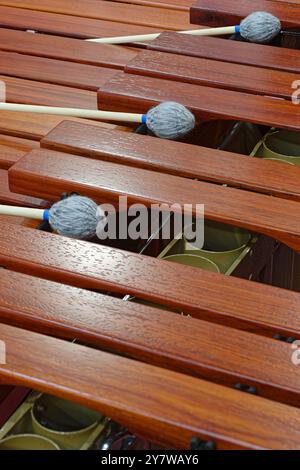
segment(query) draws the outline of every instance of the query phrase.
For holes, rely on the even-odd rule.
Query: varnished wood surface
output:
[[[3,224],[9,223],[10,224],[21,225],[25,227],[34,228],[36,229],[39,223],[35,220],[26,218],[9,216],[0,215],[0,223]],[[1,384],[1,380],[0,382]]]
[[[153,33],[157,32],[157,28],[153,28],[146,26],[132,25],[124,23],[86,18],[72,16],[70,15],[45,12],[10,7],[0,6],[0,27],[7,28],[25,30],[31,30],[39,32],[47,33],[76,38],[90,38],[123,36],[141,34]]]
[[[1,322],[61,338],[76,339],[86,344],[93,345],[165,368],[171,369],[233,387],[237,383],[242,383],[256,387],[260,396],[299,406],[300,377],[290,359],[291,348],[289,344],[225,327],[205,322],[143,305],[90,292],[1,269],[0,274],[1,289],[0,308],[0,316]],[[270,367],[270,356],[273,362]]]
[[[123,4],[99,0],[86,0],[82,2],[70,0],[51,0],[51,3],[47,0],[7,0],[5,1],[0,1],[0,5],[36,10],[40,11],[71,15],[86,18],[90,18],[106,20],[121,23],[151,26],[161,29],[177,30],[192,29],[194,26],[190,24],[188,13],[184,11],[178,11],[170,9],[160,10],[154,7],[129,4]]]
[[[6,136],[0,134],[0,169],[7,169],[15,163],[33,148],[39,148],[39,143],[35,141],[14,137]]]
[[[23,206],[40,208],[49,207],[46,201],[32,197],[14,193],[9,189],[8,180],[8,174],[6,170],[0,170],[0,204]]]
[[[128,3],[140,5],[151,6],[159,8],[164,8],[180,10],[185,11],[189,11],[190,7],[194,4],[194,0],[112,0],[117,2],[118,3],[124,3],[128,4]]]
[[[44,198],[48,200],[55,200],[65,191],[75,191],[93,198],[100,203],[111,203],[118,206],[120,195],[127,196],[128,204],[143,203],[149,208],[152,204],[157,204],[165,203],[171,206],[176,203],[181,209],[186,205],[193,205],[186,208],[190,213],[196,214],[196,204],[204,204],[206,218],[242,227],[277,239],[300,252],[300,218],[298,202],[281,199],[228,187],[220,186],[204,182],[194,181],[171,175],[156,173],[154,178],[153,172],[121,165],[82,157],[43,149],[32,151],[9,169],[10,189],[15,192]]]
[[[300,131],[300,108],[290,102],[276,98],[248,94],[172,81],[129,74],[121,73],[116,74],[107,84],[100,88],[98,95],[98,109],[106,109],[133,112],[146,112],[151,106],[163,101],[178,101],[193,111],[199,120],[223,119],[244,121],[271,126]]]
[[[5,325],[0,325],[0,336],[7,346],[7,365],[0,365],[0,379],[26,386],[33,386],[39,390],[72,400],[98,410],[103,414],[111,417],[122,424],[152,440],[181,448],[188,448],[191,438],[196,435],[202,438],[215,440],[219,449],[229,448],[242,449],[296,449],[300,447],[300,412],[295,408],[236,391],[191,377],[106,353]]]
[[[196,84],[249,93],[279,97],[284,99],[291,100],[291,84],[298,79],[298,75],[290,73],[217,61],[204,59],[153,51],[146,50],[141,52],[125,67],[125,71],[129,73],[178,81],[187,83]]]
[[[18,31],[7,29],[0,29],[0,50],[14,52],[36,56],[99,66],[103,66],[113,68],[123,68],[129,61],[135,57],[136,52],[126,47],[111,45],[101,45],[77,39],[67,38],[43,34],[33,34],[28,32]]]
[[[264,160],[251,158],[247,156],[173,141],[164,141],[164,150],[162,155],[161,148],[161,141],[148,136],[122,132],[69,121],[65,121],[60,124],[41,140],[41,146],[51,150],[80,155],[99,160],[103,160],[194,179],[223,183],[272,195],[289,199],[300,200],[300,191],[299,187],[300,171],[299,167]],[[281,177],[284,171],[284,178]]]
[[[180,34],[165,32],[160,35],[159,38],[148,43],[147,48],[149,49],[194,57],[205,58],[225,62],[248,65],[263,68],[299,73],[300,69],[300,50],[275,47],[236,41],[232,41],[228,44],[228,40],[214,37],[196,36],[192,37]]]
[[[114,125],[103,122],[92,121],[69,117],[30,113],[23,113],[7,111],[0,111],[0,132],[3,134],[38,141],[52,130],[56,126],[61,122],[66,120],[76,122],[92,123],[95,127],[104,127],[108,129],[114,129]]]
[[[0,51],[0,71],[1,75],[26,79],[58,85],[68,86],[79,89],[83,89],[95,91],[116,73],[115,69],[106,68],[46,58],[37,57],[4,51]]]
[[[291,345],[267,338],[279,333],[299,339],[299,294],[206,272],[85,242],[79,242],[21,226],[33,222],[1,216],[0,229],[0,264],[15,271],[1,270],[0,322],[25,328],[21,331],[0,323],[0,340],[6,340],[11,352],[8,366],[0,366],[0,381],[19,383],[91,406],[147,438],[172,447],[188,447],[191,436],[216,439],[219,448],[300,448],[299,420],[299,374],[291,362]],[[50,177],[44,178],[44,157],[34,165],[42,168],[30,184],[25,170],[24,186],[35,188],[23,198],[32,199],[33,193],[48,185],[47,198],[57,199],[66,186],[79,188],[81,193],[94,195],[98,202],[116,201],[118,192],[129,195],[132,201],[149,203],[152,197],[170,197],[177,191],[182,199],[195,195],[194,202],[205,195],[208,204],[225,205],[231,216],[241,218],[244,209],[247,225],[257,221],[276,238],[280,235],[296,249],[300,248],[296,202],[252,194],[237,189],[215,195],[219,188],[211,183],[225,183],[286,198],[298,199],[298,169],[285,165],[283,179],[280,173],[282,165],[218,151],[219,161],[212,150],[125,133],[122,140],[119,131],[109,135],[114,126],[94,139],[89,127],[75,142],[65,123],[44,140],[50,147],[52,136],[66,128],[68,141],[59,140],[52,145],[65,146],[63,158],[70,159],[74,150],[81,155],[81,170],[79,163],[60,179],[48,161]],[[113,36],[173,29],[183,21],[189,29],[186,0],[141,0],[99,1],[17,1],[0,2],[0,24],[11,31],[0,30],[0,80],[9,76],[9,100],[64,106],[96,107],[88,103],[98,86],[104,87],[106,81],[136,57],[137,50],[126,47],[96,45],[51,35],[62,35],[74,38]],[[165,78],[173,79],[171,61],[183,62],[193,91],[196,83],[223,87],[218,71],[222,60],[237,62],[231,79],[228,62],[222,70],[227,72],[226,88],[290,98],[285,73],[266,70],[276,68],[295,73],[299,71],[298,51],[280,50],[279,55],[273,53],[274,47],[242,44],[239,53],[226,50],[225,40],[218,38],[190,38],[203,41],[179,51],[165,63]],[[62,121],[64,117],[0,113],[0,168],[6,169],[39,143],[20,142],[25,137],[38,140]],[[113,292],[120,296],[130,293],[146,300],[193,314],[192,318],[84,290],[78,288]],[[272,123],[279,121],[299,130],[298,114],[280,106],[260,102]],[[28,329],[71,340],[75,337],[85,343],[110,350],[112,355],[26,331]],[[233,103],[227,94],[221,106],[221,118],[232,119],[225,107],[240,115],[240,94]],[[231,389],[236,382],[257,386],[260,397],[253,397]],[[204,88],[198,86],[190,100],[196,102],[196,115],[202,120]],[[259,68],[263,62],[265,70],[255,69],[251,77],[242,75],[244,89],[236,80],[238,70],[249,64]],[[119,102],[113,96],[112,107],[130,106],[135,113],[140,105],[122,95]],[[8,191],[6,171],[1,170],[0,181],[6,180],[2,199],[24,197]],[[183,55],[203,54],[214,56],[197,59],[199,68],[189,69],[192,58],[183,59]],[[205,96],[204,119],[220,117],[209,100],[209,110]],[[50,36],[14,31],[9,28],[40,30]],[[248,102],[242,112],[255,119],[252,104]],[[192,168],[197,175],[210,183],[191,182]],[[147,170],[158,182],[159,192],[155,192]],[[205,39],[219,40],[216,53]],[[154,98],[146,86],[147,108]],[[94,122],[93,133],[107,125]],[[164,80],[171,85],[175,101],[181,92]],[[171,179],[171,195],[167,184],[159,178]],[[155,73],[163,63],[149,65]],[[263,50],[273,51],[263,60]],[[40,11],[27,9],[30,2]],[[135,360],[118,357],[118,352]],[[259,82],[259,76],[266,77],[266,82]],[[17,8],[1,5],[15,3]],[[86,122],[71,118],[72,123]],[[142,155],[139,139],[144,142]],[[193,186],[185,192],[186,183]],[[83,140],[89,141],[88,151]],[[195,192],[200,183],[202,190]]]
[[[47,233],[7,224],[0,224],[0,264],[13,270],[46,279],[82,288],[113,292],[122,295],[130,294],[142,299],[179,310],[206,321],[222,324],[268,336],[279,334],[299,338],[300,326],[299,316],[300,294],[295,292],[218,274],[108,247],[70,239]]]
[[[6,102],[35,105],[56,106],[62,107],[92,109],[97,109],[97,96],[96,92],[92,91],[52,84],[18,78],[10,77],[4,75],[0,75],[0,81],[5,81],[6,91]]]
[[[292,28],[300,26],[300,5],[295,3],[289,3],[288,5],[284,2],[277,2],[269,0],[240,0],[238,3],[234,0],[210,0],[197,0],[191,9],[191,22],[205,25],[218,26],[235,25],[240,23],[240,21],[253,12],[258,11],[264,11],[272,14],[279,18],[284,28]]]

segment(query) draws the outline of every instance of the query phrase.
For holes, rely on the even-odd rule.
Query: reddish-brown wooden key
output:
[[[192,437],[214,441],[218,449],[300,449],[300,411],[296,408],[251,395],[178,373],[79,345],[1,324],[0,329],[0,339],[6,343],[7,357],[7,364],[0,365],[0,380],[27,386],[74,401],[97,410],[150,440],[177,448],[188,448]]]
[[[112,68],[95,66],[41,57],[37,57],[24,54],[2,51],[0,51],[0,71],[3,76],[7,76],[49,83],[56,85],[70,86],[70,87],[95,91],[117,72]]]
[[[158,204],[165,203],[171,206],[175,204],[179,205],[173,209],[182,211],[183,205],[190,205],[185,209],[191,214],[196,215],[197,204],[205,204],[205,216],[210,219],[242,227],[252,231],[259,232],[279,240],[294,249],[300,251],[300,206],[298,202],[286,200],[208,183],[188,180],[183,178],[107,162],[100,162],[95,160],[73,155],[41,149],[37,149],[29,153],[8,170],[11,190],[18,193],[41,197],[50,200],[58,199],[63,191],[74,191],[90,197],[101,203],[109,202],[118,206],[120,195],[128,197],[128,204],[143,203],[148,207],[152,204]]]
[[[5,83],[6,87],[6,97],[8,102],[35,105],[66,107],[70,108],[97,109],[97,94],[93,91],[80,89],[71,87],[45,83],[36,81],[0,75],[0,81]],[[26,119],[27,115],[26,113],[24,117]],[[2,114],[2,109],[0,112]]]
[[[177,30],[192,29],[193,25],[189,23],[189,15],[184,11],[178,11],[167,8],[161,15],[161,11],[156,8],[149,6],[127,4],[123,4],[101,0],[85,0],[84,3],[71,0],[50,0],[20,0],[1,0],[0,6],[7,6],[53,13],[76,16],[81,18],[91,18],[135,25],[142,25],[154,27],[158,30],[164,29]]]
[[[171,55],[164,52],[159,52],[146,50],[139,53],[125,68],[125,72],[141,75],[212,87],[255,94],[272,96],[292,100],[291,84],[298,80],[298,75],[290,73],[218,61],[191,57],[177,54]],[[1,55],[0,57],[0,67],[1,65]]]
[[[0,273],[1,290],[0,305],[0,318],[1,322],[61,338],[76,339],[86,344],[93,345],[165,368],[206,379],[232,387],[238,383],[255,387],[260,396],[298,406],[300,402],[300,377],[290,359],[291,348],[289,344],[207,322],[133,302],[128,302],[101,294],[84,291],[79,289],[2,269]]]
[[[97,44],[81,40],[43,34],[30,34],[26,32],[0,28],[0,50],[20,53],[35,56],[56,59],[60,60],[113,68],[123,68],[126,63],[136,55],[136,51],[129,48],[102,44],[101,47]]]
[[[70,14],[63,14],[16,8],[12,7],[0,6],[0,23],[1,27],[6,28],[17,29],[25,31],[29,29],[37,32],[82,39],[104,37],[126,36],[136,34],[157,33],[157,27],[155,28],[144,25],[142,26],[110,21],[93,19],[80,17],[76,17]]]
[[[221,61],[222,63],[227,62],[283,71],[300,73],[300,50],[275,47],[236,41],[231,41],[229,44],[227,39],[205,36],[192,36],[168,32],[164,32],[155,40],[148,43],[147,49],[177,54],[194,57],[203,58]]]
[[[6,170],[0,169],[0,204],[19,206],[23,206],[35,208],[39,208],[39,209],[48,207],[50,205],[44,200],[35,198],[35,197],[26,196],[19,194],[14,193],[9,189],[8,178],[8,173]]]
[[[295,3],[289,3],[288,5],[284,2],[279,1],[279,2],[268,0],[241,0],[237,2],[234,0],[210,0],[198,0],[191,8],[191,22],[196,24],[216,26],[236,25],[240,24],[241,20],[253,12],[258,11],[263,11],[268,12],[279,18],[284,28],[299,27],[300,25],[300,5]]]
[[[61,122],[65,121],[66,117],[62,116],[28,113],[23,113],[8,111],[1,111],[0,116],[0,132],[7,135],[19,138],[24,138],[36,141],[38,141],[52,130],[56,126]],[[103,127],[112,129],[116,126],[103,122],[93,121],[89,121],[78,118],[68,117],[68,121],[90,123],[97,127]]]
[[[10,224],[1,223],[0,228],[0,259],[1,265],[17,271],[81,288],[114,292],[123,296],[129,294],[141,299],[178,310],[210,322],[214,322],[268,336],[279,334],[299,338],[300,328],[300,297],[299,293],[189,267],[108,247],[75,240]]]
[[[229,120],[237,120],[300,131],[300,107],[287,100],[275,98],[249,94],[214,88],[207,87],[143,76],[128,74],[122,72],[117,74],[98,91],[98,109],[117,111],[136,112],[146,112],[151,106],[164,101],[177,101],[191,109],[200,120],[224,119]]]
[[[190,7],[194,4],[194,0],[131,0],[132,5],[133,4],[149,6],[153,6],[159,8],[164,8],[178,10],[189,11]],[[120,3],[128,3],[128,0],[117,0],[119,4]]]
[[[8,136],[0,134],[0,169],[7,169],[15,163],[29,151],[34,148],[39,148],[39,143],[35,141],[21,138]]]
[[[188,178],[223,183],[238,187],[289,199],[300,200],[300,171],[298,167],[237,154],[184,143],[165,140],[163,154],[161,150],[161,141],[152,137],[110,129],[101,128],[93,125],[70,121],[63,121],[41,140],[41,146],[48,149],[121,164],[171,174]],[[281,177],[284,171],[284,178]]]

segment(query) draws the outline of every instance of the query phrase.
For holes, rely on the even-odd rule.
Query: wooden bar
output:
[[[69,121],[65,121],[60,124],[41,140],[41,147],[60,152],[75,154],[99,160],[103,160],[126,165],[193,179],[222,183],[271,195],[300,201],[300,190],[299,185],[300,171],[299,167],[264,160],[251,158],[247,156],[173,141],[164,141],[164,153],[161,152],[161,141],[148,136],[122,132]]]
[[[133,112],[146,112],[152,106],[164,101],[178,101],[190,109],[199,120],[211,120],[215,119],[236,120],[300,131],[300,120],[296,118],[299,114],[300,109],[290,102],[276,98],[254,95],[207,87],[129,74],[121,73],[116,74],[98,93],[98,109],[117,111]]]
[[[285,337],[299,338],[300,326],[299,314],[300,298],[299,293],[262,284],[213,273],[207,271],[169,262],[108,247],[75,240],[10,224],[0,224],[0,265],[19,272],[85,289],[107,291],[122,295],[130,294],[144,300],[181,311],[203,320],[228,326],[267,336],[281,334]]]
[[[100,67],[52,59],[37,57],[10,52],[0,51],[0,72],[2,76],[7,76],[48,83],[55,85],[61,85],[81,89],[96,91],[101,86],[116,73],[116,70],[105,67]]]
[[[197,24],[213,26],[218,26],[237,25],[247,16],[253,12],[258,11],[263,11],[268,12],[279,18],[282,24],[283,28],[294,28],[300,26],[300,5],[295,3],[289,3],[288,8],[285,2],[277,2],[269,0],[240,0],[238,3],[234,0],[210,0],[197,0],[195,4],[191,8],[191,22]]]
[[[0,27],[7,28],[34,31],[81,39],[90,38],[123,36],[126,35],[156,33],[158,28],[128,24],[109,21],[86,18],[72,16],[70,15],[45,12],[10,7],[0,6]]]
[[[3,224],[7,224],[7,223],[16,225],[20,225],[24,227],[27,227],[37,229],[39,222],[33,219],[24,218],[20,217],[16,217],[0,215],[0,223]]]
[[[295,408],[236,391],[191,377],[85,347],[4,325],[0,325],[0,337],[7,345],[8,365],[0,365],[0,379],[27,386],[68,399],[93,408],[108,416],[149,439],[177,448],[188,448],[192,437],[197,436],[203,439],[214,439],[219,449],[277,449],[280,435],[280,449],[296,449],[300,447],[299,427],[300,423],[300,412]]]
[[[236,41],[232,41],[228,44],[228,40],[214,37],[198,36],[191,37],[187,35],[165,32],[160,35],[159,38],[148,43],[147,48],[151,50],[179,54],[186,56],[210,59],[219,61],[252,66],[263,68],[295,73],[300,73],[300,50],[275,47]]]
[[[0,130],[1,134],[38,141],[48,133],[61,122],[66,120],[74,122],[91,123],[98,128],[103,127],[108,129],[112,129],[116,126],[103,122],[91,121],[78,118],[50,115],[30,113],[23,113],[8,111],[0,111]]]
[[[98,0],[85,0],[84,3],[70,0],[51,0],[51,3],[47,0],[7,0],[0,1],[0,5],[34,10],[55,13],[64,14],[86,18],[91,18],[104,20],[121,23],[141,25],[149,26],[161,29],[179,30],[192,29],[188,16],[185,11],[178,11],[170,9],[165,9],[163,15],[155,8],[147,6],[120,4]]]
[[[125,68],[125,72],[146,76],[159,78],[200,85],[254,94],[272,96],[292,100],[292,95],[291,84],[298,79],[298,75],[284,72],[217,61],[172,54],[146,50],[139,53]]]
[[[92,91],[63,86],[28,80],[0,75],[0,81],[5,82],[6,92],[6,102],[36,105],[54,106],[74,108],[93,109],[97,109],[97,94]]]
[[[51,227],[29,218],[0,215],[0,342],[6,346],[6,362],[0,361],[0,427],[30,389],[69,400],[95,410],[131,434],[145,440],[150,449],[190,449],[192,437],[222,450],[300,450],[300,376],[295,362],[300,334],[300,167],[247,156],[269,128],[300,132],[300,109],[292,99],[300,73],[300,0],[102,0],[0,0],[0,85],[6,84],[5,102],[147,114],[151,107],[165,101],[176,101],[189,108],[196,118],[195,130],[175,142],[146,135],[148,126],[119,125],[93,120],[43,114],[0,111],[0,204],[48,209],[65,194],[77,193],[116,210],[116,224],[109,232],[111,239],[76,240],[51,231]],[[169,261],[158,255],[194,216],[202,217],[206,219],[246,230],[251,239],[227,275]],[[282,34],[270,46],[244,42],[235,38],[177,34],[179,30],[238,25],[250,12],[269,11],[282,21]],[[156,40],[124,45],[97,44],[84,39],[137,35],[158,32]],[[168,211],[181,219],[167,221],[158,238],[156,229]],[[2,386],[15,387],[11,402]],[[133,229],[144,229],[139,239],[133,240]],[[215,250],[205,233],[205,250]],[[142,222],[144,207],[147,224]]]
[[[14,137],[6,136],[0,134],[0,169],[6,170],[15,163],[33,148],[39,148],[39,143],[35,141]]]
[[[61,338],[76,339],[84,344],[97,346],[106,350],[158,366],[209,380],[232,387],[238,383],[255,386],[259,395],[299,407],[300,378],[290,360],[290,345],[285,343],[187,317],[132,302],[124,302],[123,300],[90,292],[1,269],[0,274],[1,289],[0,308],[0,316],[1,322]],[[272,356],[271,367],[269,360]]]
[[[14,193],[9,189],[8,178],[8,172],[5,170],[0,170],[0,204],[12,205],[17,206],[23,206],[39,208],[45,208],[50,205],[44,200],[32,197]]]
[[[165,8],[185,11],[189,11],[190,7],[194,4],[194,0],[112,0],[118,3],[134,4],[139,5],[151,6],[159,8]]]
[[[44,198],[48,200],[55,200],[65,191],[82,193],[94,199],[99,203],[111,203],[119,206],[119,196],[126,196],[129,204],[142,203],[149,207],[153,204],[160,204],[177,205],[174,210],[182,209],[185,205],[190,214],[196,215],[197,204],[205,204],[205,218],[241,227],[251,231],[258,232],[287,244],[290,248],[300,251],[300,218],[298,202],[281,199],[223,186],[214,185],[209,183],[188,180],[175,176],[156,173],[154,179],[151,171],[129,167],[108,162],[100,162],[95,160],[48,150],[38,149],[31,152],[9,169],[10,190],[23,194]]]
[[[41,34],[33,34],[26,32],[7,29],[0,29],[0,50],[18,53],[79,63],[112,68],[123,68],[129,61],[135,57],[136,52],[126,47],[102,44],[101,46],[97,44],[77,39],[73,39],[56,36]]]

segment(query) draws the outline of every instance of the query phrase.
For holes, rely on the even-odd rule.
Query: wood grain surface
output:
[[[299,406],[300,377],[290,359],[291,348],[289,344],[225,327],[205,322],[132,302],[124,302],[123,300],[90,292],[1,269],[0,274],[1,289],[0,308],[0,316],[1,322],[62,338],[74,339],[92,345],[162,367],[174,370],[233,387],[237,383],[255,386],[260,396]],[[273,360],[270,366],[270,356]]]
[[[35,105],[53,106],[89,109],[93,110],[97,109],[97,95],[95,91],[84,90],[76,88],[46,83],[1,75],[0,76],[0,81],[5,82],[6,94],[6,101],[12,103],[17,103]]]
[[[153,204],[166,204],[181,212],[185,204],[187,213],[196,215],[197,204],[204,204],[206,218],[244,228],[248,230],[261,233],[286,244],[291,248],[300,251],[300,218],[298,202],[277,198],[233,188],[215,185],[210,183],[188,180],[177,176],[155,173],[155,178],[152,171],[91,159],[84,159],[84,157],[56,152],[45,149],[37,149],[32,151],[9,169],[9,180],[11,190],[18,193],[44,198],[53,201],[66,191],[70,192],[74,191],[88,196],[94,199],[99,203],[110,203],[119,206],[119,196],[126,196],[129,204],[142,203],[149,207]]]
[[[213,26],[218,26],[235,25],[240,23],[240,21],[253,12],[258,11],[263,11],[268,12],[279,18],[284,28],[290,28],[299,27],[300,23],[300,5],[295,3],[289,3],[288,5],[284,2],[277,2],[269,0],[240,0],[238,3],[234,0],[228,0],[225,2],[222,0],[197,0],[191,9],[191,22]]]
[[[65,121],[60,124],[41,140],[41,146],[51,150],[80,155],[90,158],[118,163],[188,178],[227,184],[238,187],[289,199],[300,200],[300,191],[299,187],[300,171],[298,167],[255,158],[251,158],[247,156],[173,141],[164,141],[164,153],[161,152],[161,141],[152,137],[97,127],[89,124],[82,124],[71,121]],[[284,171],[284,178],[281,177]]]
[[[165,32],[155,40],[148,43],[147,48],[153,50],[178,54],[194,57],[203,58],[238,64],[242,64],[262,68],[272,69],[282,71],[299,73],[300,69],[300,51],[295,49],[281,48],[272,46],[268,46],[243,42],[231,41],[229,44],[227,39],[205,36],[195,36],[191,37],[187,35]]]
[[[0,170],[0,204],[12,205],[17,206],[23,206],[39,208],[43,208],[48,207],[48,203],[44,200],[33,197],[23,195],[14,193],[9,189],[8,180],[8,172],[5,170]]]
[[[289,101],[276,98],[254,95],[207,87],[129,74],[121,72],[117,74],[98,91],[98,105],[99,109],[115,110],[133,112],[146,112],[152,106],[164,101],[178,101],[193,111],[199,120],[211,120],[216,119],[237,120],[300,131],[300,108]]]
[[[91,123],[97,127],[104,127],[108,129],[112,129],[116,126],[104,122],[92,121],[69,117],[30,113],[25,113],[6,111],[0,111],[0,132],[3,134],[38,141],[48,133],[61,122],[66,120],[74,122]]]
[[[7,169],[15,163],[33,148],[39,148],[39,143],[35,141],[16,137],[5,136],[0,134],[0,169]]]
[[[230,389],[181,374],[88,348],[5,325],[0,325],[0,337],[6,343],[7,353],[7,365],[0,365],[0,379],[31,387],[89,406],[114,419],[133,430],[138,431],[148,439],[181,448],[188,448],[191,438],[196,435],[203,439],[213,439],[219,448],[236,449],[294,449],[300,448],[300,413],[298,409]]]
[[[7,365],[0,365],[0,382],[34,389],[68,399],[101,412],[143,438],[168,448],[188,448],[192,437],[216,441],[217,449],[300,449],[300,375],[291,360],[292,345],[273,338],[279,335],[300,339],[300,293],[169,262],[91,242],[79,241],[36,230],[37,221],[0,215],[0,340],[6,343]],[[193,111],[199,123],[216,120],[242,121],[300,131],[299,108],[291,103],[292,82],[299,77],[300,51],[233,41],[219,38],[182,36],[172,31],[212,25],[221,26],[235,24],[255,9],[269,11],[281,18],[283,29],[300,26],[300,1],[243,0],[239,1],[203,0],[194,8],[192,0],[88,0],[79,3],[72,0],[0,0],[0,79],[6,83],[8,102],[144,113],[152,106],[167,100],[179,101]],[[101,203],[118,204],[119,195],[127,196],[128,204],[143,203],[148,207],[153,203],[205,204],[206,217],[257,232],[279,241],[300,253],[299,168],[222,151],[125,132],[112,124],[60,116],[0,112],[0,203],[45,208],[67,191],[76,191]],[[91,44],[83,39],[165,31],[157,40],[136,47]],[[234,389],[237,383],[257,388],[258,397]],[[126,294],[144,302],[121,300]]]
[[[43,57],[99,66],[103,66],[111,68],[123,68],[129,61],[135,57],[136,51],[123,46],[107,45],[103,44],[101,45],[77,39],[68,38],[57,36],[42,34],[34,34],[26,32],[7,29],[0,29],[0,50],[35,56]]]
[[[51,0],[51,2],[44,0],[7,0],[0,2],[0,5],[63,14],[71,15],[86,18],[92,18],[106,20],[121,23],[151,26],[162,29],[177,30],[192,29],[189,19],[189,14],[185,11],[178,11],[170,9],[161,10],[153,7],[138,5],[117,3],[98,0],[86,0],[84,2],[75,2],[71,0]]]
[[[298,74],[294,74],[290,73],[254,67],[186,56],[146,50],[139,53],[125,68],[125,72],[188,83],[208,86],[225,89],[261,95],[273,96],[283,98],[288,100],[292,100],[291,84],[298,79]],[[1,69],[1,59],[0,61],[0,71]]]
[[[68,86],[79,89],[83,89],[95,91],[116,73],[116,69],[113,69],[70,62],[46,58],[42,58],[13,52],[0,51],[0,75],[32,80],[39,82],[44,82],[56,85]]]
[[[300,297],[299,293],[210,272],[100,245],[74,240],[43,232],[7,224],[0,224],[0,263],[10,269],[76,287],[111,292],[121,295],[131,294],[141,299],[181,311],[206,321],[221,324],[267,336],[278,334],[299,338],[300,328],[299,313]]]
[[[7,28],[25,30],[31,30],[46,33],[75,38],[90,38],[124,36],[138,34],[156,33],[158,29],[146,26],[132,25],[123,23],[79,17],[69,15],[37,11],[10,7],[0,6],[0,27]]]
[[[33,219],[31,219],[19,217],[8,216],[0,215],[0,223],[3,224],[9,223],[10,224],[21,225],[25,227],[34,228],[36,229],[38,227],[39,223],[39,222]],[[1,384],[1,380],[0,382]]]
[[[194,0],[112,0],[118,3],[124,3],[128,4],[128,3],[132,4],[150,6],[158,8],[165,8],[185,11],[189,11],[190,7],[194,4]]]

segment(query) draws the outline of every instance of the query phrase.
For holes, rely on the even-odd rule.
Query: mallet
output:
[[[254,12],[245,18],[239,25],[205,29],[198,29],[187,31],[178,31],[181,34],[204,36],[231,35],[231,34],[240,33],[243,38],[254,43],[266,44],[271,42],[281,31],[281,23],[279,19],[270,13],[264,12]],[[122,44],[147,41],[153,40],[159,37],[161,33],[152,34],[129,36],[92,39],[87,39],[86,41],[108,44]]]
[[[142,114],[124,113],[92,110],[69,108],[27,105],[11,103],[0,103],[0,111],[9,111],[26,112],[48,114],[60,115],[109,121],[133,122],[146,124],[147,128],[151,131],[158,137],[168,139],[177,139],[184,136],[194,128],[196,123],[194,115],[184,106],[175,102],[164,102],[148,110],[148,114]]]
[[[49,209],[44,210],[31,208],[0,205],[0,214],[3,215],[23,217],[37,220],[48,221],[52,229],[59,234],[67,237],[79,239],[90,239],[96,236],[97,232],[104,228],[107,222],[106,216],[101,208],[93,200],[82,196],[74,195],[56,203]]]

